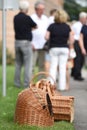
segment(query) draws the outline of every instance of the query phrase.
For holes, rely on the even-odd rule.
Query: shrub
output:
[[[71,20],[78,20],[79,14],[82,10],[83,11],[87,12],[87,7],[82,7],[81,5],[77,4],[75,0],[65,0],[64,8],[68,13],[69,15]]]
[[[14,59],[12,55],[7,48],[6,51],[7,55],[6,53],[7,60],[8,61],[6,61],[8,65],[10,65],[14,64]],[[0,42],[0,64],[2,64],[2,44],[1,43],[3,42]]]

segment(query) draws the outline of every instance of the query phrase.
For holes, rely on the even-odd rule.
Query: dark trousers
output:
[[[84,57],[81,52],[81,49],[80,49],[78,41],[75,41],[74,46],[74,48],[76,52],[76,58],[74,60],[74,68],[73,66],[71,75],[75,78],[81,77],[81,75],[82,77],[81,72],[84,62]]]

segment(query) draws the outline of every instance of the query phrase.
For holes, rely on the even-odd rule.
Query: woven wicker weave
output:
[[[56,84],[52,76],[45,72],[40,72],[38,73],[32,78],[30,83],[30,87],[34,86],[38,88],[47,93],[49,93],[50,98],[51,97],[55,96],[59,96],[62,94],[60,93],[56,90]],[[52,79],[54,83],[55,84],[51,84],[51,83],[47,78],[43,79],[40,80],[35,83],[34,84],[34,79],[38,77],[40,75],[46,75],[48,77],[52,78]]]
[[[74,97],[69,96],[71,97],[67,96],[56,96],[58,97],[54,96],[56,97],[51,98],[52,106],[54,115],[54,119],[57,120],[64,120],[68,121],[73,122],[74,118]]]
[[[61,94],[54,88],[56,88],[56,84],[53,78],[48,73],[44,72],[41,72],[37,74],[32,78],[30,85],[30,86],[35,85],[35,88],[36,87],[42,90],[43,91],[48,93],[50,97],[52,104],[53,112],[55,121],[56,120],[64,120],[72,122],[74,119],[74,97],[70,96],[61,96]],[[39,80],[36,84],[33,83],[33,80],[39,75],[40,75],[43,74],[47,76],[49,76],[53,79],[54,83],[54,85],[52,85],[48,79],[43,79]]]
[[[47,92],[42,92],[40,89],[36,88],[34,87],[36,86],[32,86],[32,88],[29,88],[21,92],[18,96],[17,104],[16,105],[15,118],[15,122],[16,122],[23,125],[24,124],[36,126],[52,126],[54,122],[54,119],[52,115],[52,108],[50,99],[48,94],[45,93]]]

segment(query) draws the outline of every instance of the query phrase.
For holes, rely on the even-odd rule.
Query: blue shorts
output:
[[[45,61],[51,62],[50,61],[50,55],[47,51],[45,54]]]

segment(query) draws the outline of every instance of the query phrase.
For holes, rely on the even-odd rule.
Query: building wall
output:
[[[6,36],[7,44],[7,48],[8,48],[10,52],[14,54],[14,36],[13,21],[14,15],[18,13],[18,11],[13,11],[9,10],[11,11],[7,11],[6,25],[6,29],[7,35]],[[49,14],[50,9],[55,8],[59,8],[57,7],[62,6],[62,0],[53,0],[55,1],[51,0],[43,0],[45,1],[45,5],[46,9],[45,12],[48,16]],[[34,12],[34,2],[35,4],[36,0],[29,0],[30,4],[29,14],[35,13]],[[2,11],[0,11],[0,41],[2,41]]]
[[[49,15],[49,11],[54,8],[56,8],[56,9],[60,7],[63,7],[63,0],[53,0],[55,1],[51,0],[45,0],[46,10],[45,12],[48,16]]]

